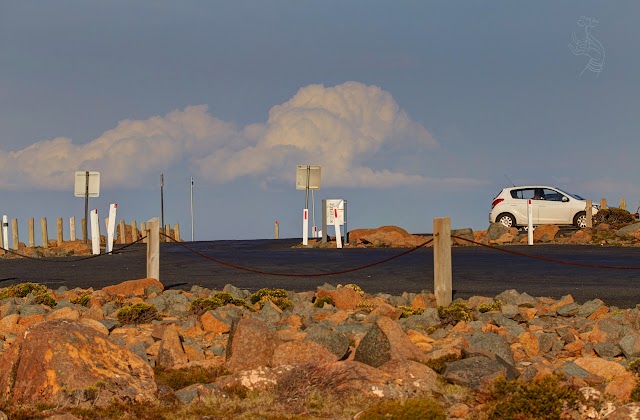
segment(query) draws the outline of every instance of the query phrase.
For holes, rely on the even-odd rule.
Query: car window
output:
[[[545,200],[550,201],[556,201],[561,202],[562,200],[563,194],[560,193],[554,190],[549,189],[545,189],[543,190],[544,198]]]
[[[534,199],[535,194],[535,190],[531,188],[527,189],[522,189],[512,190],[511,193],[512,198],[517,199],[524,199],[526,200],[530,199]]]

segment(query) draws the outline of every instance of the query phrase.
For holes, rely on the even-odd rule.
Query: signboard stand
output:
[[[305,205],[303,211],[303,232],[302,237],[304,246],[308,246],[308,214],[309,190],[320,189],[320,176],[321,170],[320,166],[304,165],[297,165],[296,172],[296,190],[305,190]]]
[[[75,174],[75,197],[85,197],[85,221],[89,220],[88,201],[89,197],[99,197],[100,181],[100,172],[78,171]],[[86,222],[83,226],[83,234],[84,242],[86,245],[88,241],[87,228]]]
[[[344,242],[347,243],[347,234],[346,207],[347,201],[342,199],[324,199],[322,202],[322,243],[326,243],[328,239],[328,231],[327,226],[336,225],[337,221],[336,240],[341,236],[339,226],[344,226],[345,235]]]

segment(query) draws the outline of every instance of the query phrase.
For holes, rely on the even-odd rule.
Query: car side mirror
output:
[[[565,196],[562,197],[562,202],[569,202],[569,198]]]

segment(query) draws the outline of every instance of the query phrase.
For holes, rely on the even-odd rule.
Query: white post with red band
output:
[[[304,246],[308,245],[308,228],[309,224],[308,215],[308,209],[303,209],[303,244]]]
[[[533,214],[532,205],[532,200],[530,199],[529,198],[527,207],[528,223],[528,245],[533,245],[533,221],[532,212]]]
[[[334,209],[334,225],[335,229],[336,239],[337,248],[342,248],[342,239],[340,229],[340,222],[338,218],[338,210],[335,206]]]
[[[107,236],[106,253],[112,252],[113,248],[114,237],[115,229],[116,214],[117,210],[117,203],[112,203],[110,206],[109,216],[107,228]]]
[[[100,233],[98,215],[98,209],[93,209],[90,214],[91,224],[91,231],[92,251],[92,255],[96,255],[100,254]]]

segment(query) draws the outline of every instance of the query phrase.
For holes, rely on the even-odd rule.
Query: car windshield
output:
[[[576,194],[572,194],[560,189],[557,190],[561,192],[574,198],[580,200],[585,201],[586,199]]]

